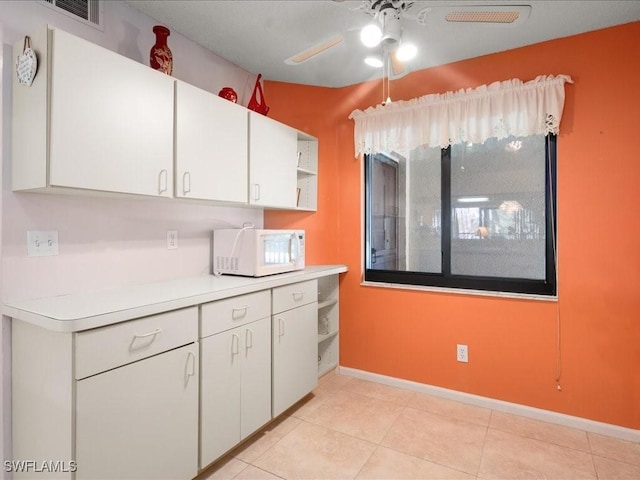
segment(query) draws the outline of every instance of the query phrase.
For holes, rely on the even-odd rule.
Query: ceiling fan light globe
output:
[[[417,48],[414,44],[408,43],[402,43],[396,52],[396,56],[399,61],[408,61],[413,59],[417,54]]]
[[[380,68],[383,66],[383,62],[381,58],[378,56],[369,56],[365,58],[364,62],[371,67]]]
[[[378,25],[374,24],[369,24],[362,28],[360,34],[360,38],[363,44],[368,47],[371,48],[375,47],[379,45],[382,38],[382,31]]]

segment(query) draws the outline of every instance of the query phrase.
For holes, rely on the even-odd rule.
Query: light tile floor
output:
[[[524,479],[640,479],[640,444],[586,432],[358,379],[334,373],[321,377],[317,390],[200,475],[198,480],[211,479],[441,479],[445,480]]]

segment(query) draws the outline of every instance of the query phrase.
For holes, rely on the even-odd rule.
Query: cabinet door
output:
[[[196,343],[158,355],[78,381],[76,393],[76,441],[77,479],[121,479],[148,478],[162,479],[193,478],[197,473],[198,409],[198,347]]]
[[[248,173],[248,111],[243,107],[205,91],[180,81],[176,81],[176,197],[247,203]]]
[[[249,200],[252,205],[289,208],[296,208],[297,168],[297,131],[285,125],[253,112],[249,112],[250,127],[249,132],[249,149],[250,183]]]
[[[242,407],[241,416],[241,438],[245,438],[256,431],[271,419],[271,321],[268,317],[240,328],[244,341],[242,373],[241,403]]]
[[[50,124],[50,184],[58,186],[158,196],[171,196],[173,181],[173,78],[113,52],[59,30],[53,30],[53,39],[50,99],[51,103]]]
[[[201,467],[204,467],[218,458],[240,441],[240,418],[241,400],[240,396],[242,351],[241,327],[202,339],[201,364],[202,368],[201,381]]]
[[[272,334],[273,338],[273,417],[279,415],[317,386],[317,301],[273,316]]]

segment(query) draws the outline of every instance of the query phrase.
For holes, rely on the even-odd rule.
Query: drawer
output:
[[[276,314],[299,306],[308,304],[313,302],[317,302],[318,295],[317,291],[317,280],[302,282],[275,288],[272,290],[273,294],[272,302],[273,306],[272,312]]]
[[[75,344],[75,378],[80,379],[142,359],[178,347],[197,341],[197,306],[142,318],[82,332],[76,333]]]
[[[252,322],[259,319],[269,317],[271,313],[271,298],[269,290],[262,291],[238,296],[205,304],[201,306],[201,338],[202,338]]]

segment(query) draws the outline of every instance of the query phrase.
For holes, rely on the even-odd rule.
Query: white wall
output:
[[[7,317],[0,316],[0,451],[3,455],[3,461],[11,451],[11,428],[9,427],[11,416],[11,410],[10,389],[4,387],[5,382],[8,386],[11,377],[10,372],[11,365],[9,353],[10,353],[10,339],[11,333],[10,329],[11,323]],[[4,70],[3,53],[4,49],[0,47],[0,93],[4,82]],[[0,239],[2,236],[2,198],[0,195]],[[3,269],[1,261],[0,262],[0,300],[2,297],[2,273]],[[3,25],[0,21],[0,46],[3,46]],[[3,111],[4,96],[0,94],[0,111]],[[0,116],[0,132],[3,131],[4,120]],[[0,147],[0,165],[2,165],[3,158],[2,149]],[[0,259],[2,258],[2,244],[0,240]],[[2,181],[2,170],[0,167],[0,184]],[[3,471],[2,478],[4,478],[8,475]],[[0,145],[3,145],[2,138],[0,135]]]
[[[3,212],[3,300],[31,298],[107,288],[133,283],[147,282],[208,273],[210,260],[210,232],[213,228],[237,225],[249,221],[258,226],[262,226],[262,210],[187,204],[163,199],[117,199],[61,196],[10,192],[11,114],[11,76],[3,86],[4,108],[3,151],[4,157]],[[151,28],[157,23],[123,2],[110,0],[104,2],[103,31],[84,24],[35,1],[0,2],[0,19],[4,27],[5,58],[11,67],[13,61],[9,46],[23,41],[24,36],[46,24],[62,29],[148,65],[149,51],[156,40]],[[174,77],[215,93],[225,86],[232,86],[239,94],[239,103],[248,102],[255,82],[255,76],[204,49],[174,31],[168,39],[174,58]],[[26,250],[26,230],[58,230],[61,255],[52,257],[28,257]],[[178,230],[178,250],[166,250],[166,230]]]
[[[120,1],[104,1],[104,31],[88,26],[35,1],[0,1],[0,23],[4,57],[2,91],[2,178],[3,194],[0,200],[2,223],[1,237],[0,296],[3,300],[31,298],[110,288],[126,285],[210,273],[210,238],[212,229],[251,222],[260,227],[263,223],[262,210],[189,204],[163,199],[97,198],[11,192],[9,184],[11,152],[11,77],[13,70],[12,45],[47,23],[148,65],[149,51],[155,40],[152,27],[157,23]],[[247,105],[256,77],[173,32],[168,41],[174,57],[174,77],[215,93],[225,86],[232,86],[238,93],[240,104]],[[3,378],[0,399],[2,406],[2,436],[0,440],[4,458],[10,458],[10,397],[8,321],[4,319],[1,337]],[[51,257],[27,257],[26,230],[58,230],[60,255]],[[178,230],[178,249],[169,251],[166,247],[166,230]]]

